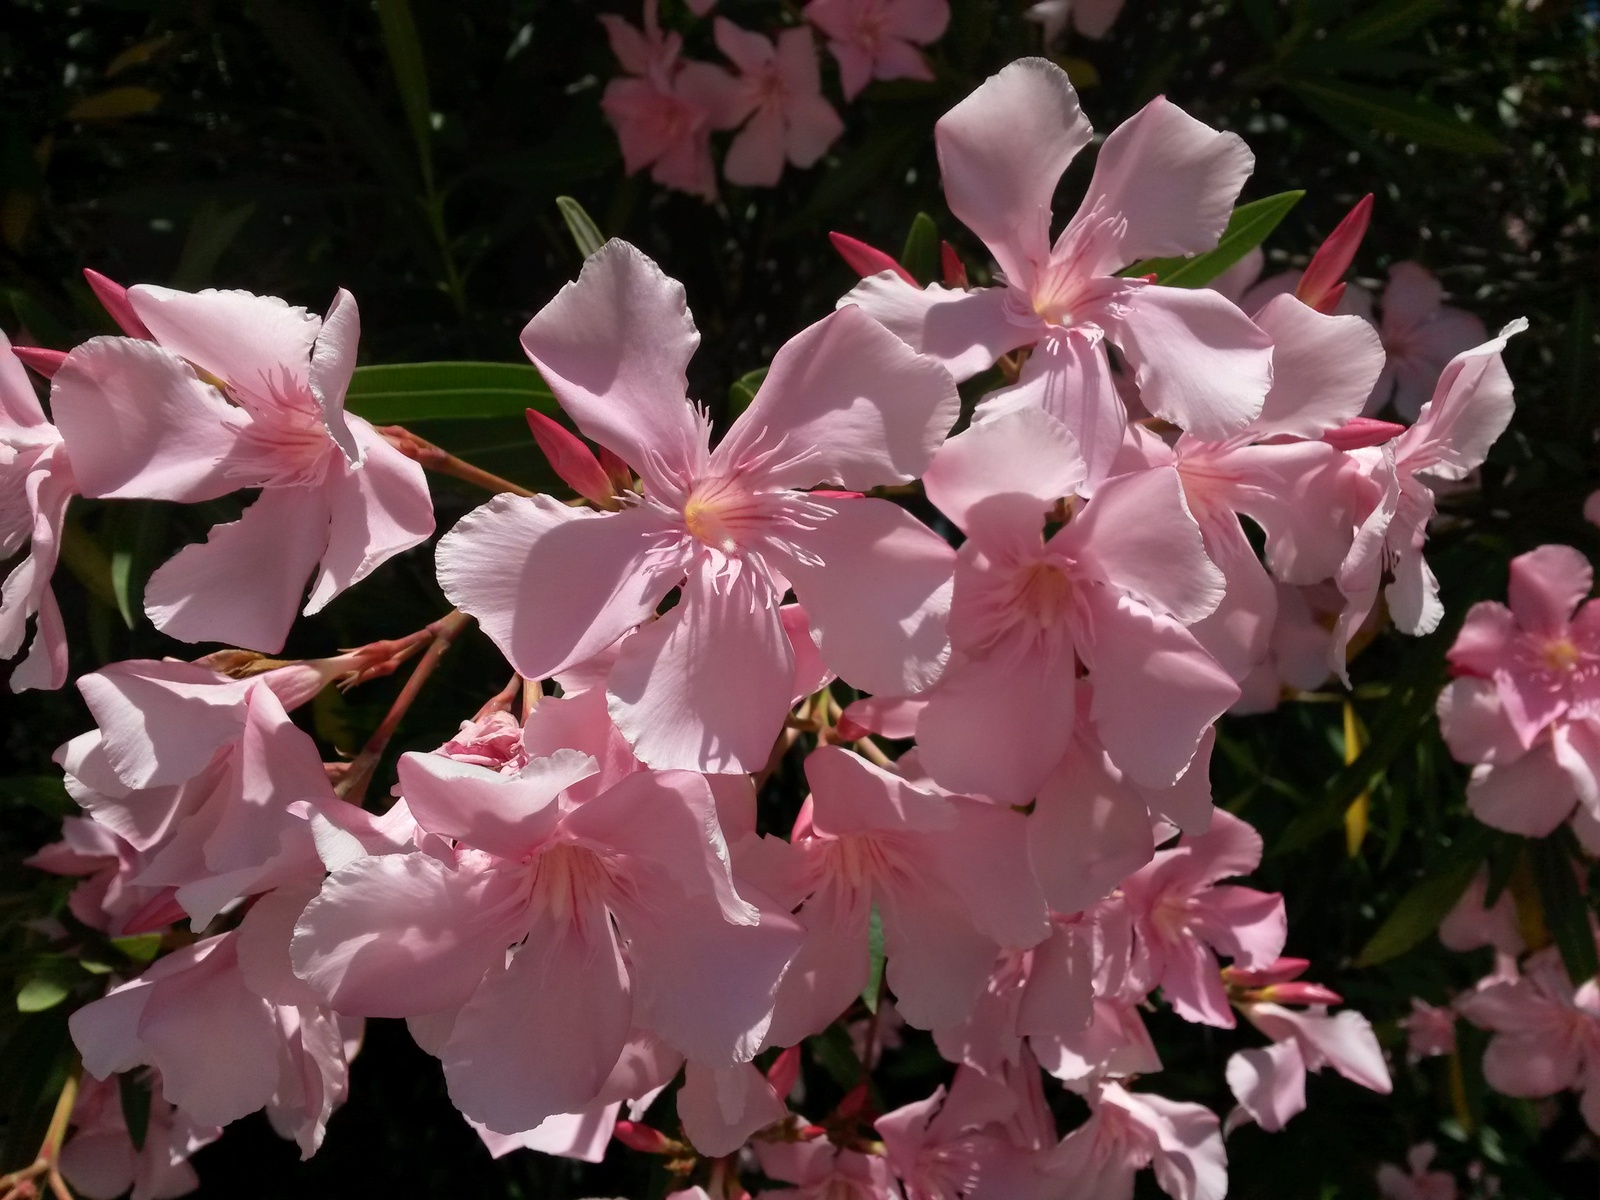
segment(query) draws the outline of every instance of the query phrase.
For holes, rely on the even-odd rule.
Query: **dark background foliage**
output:
[[[11,335],[62,349],[110,327],[79,275],[86,265],[123,282],[242,287],[322,310],[340,285],[361,301],[364,363],[468,359],[518,361],[517,330],[580,266],[554,198],[576,196],[606,233],[629,238],[685,283],[704,340],[690,382],[717,415],[726,415],[729,386],[832,305],[854,278],[826,246],[829,228],[896,250],[920,210],[977,266],[983,250],[944,210],[930,133],[935,119],[990,72],[1041,45],[1018,0],[953,0],[952,28],[931,53],[936,82],[876,84],[846,110],[847,132],[824,163],[763,191],[727,188],[715,207],[627,176],[596,102],[616,67],[594,16],[607,9],[638,20],[637,5],[586,0],[410,0],[421,61],[410,58],[392,23],[405,4],[292,0],[5,0],[0,25],[0,322]],[[1308,194],[1267,242],[1272,269],[1300,263],[1360,195],[1376,193],[1375,219],[1355,271],[1376,286],[1390,261],[1418,259],[1491,328],[1522,314],[1532,326],[1507,352],[1520,406],[1475,495],[1451,502],[1431,555],[1450,615],[1441,631],[1417,641],[1382,636],[1356,661],[1353,710],[1370,741],[1348,766],[1341,696],[1224,723],[1214,774],[1217,798],[1262,828],[1270,853],[1257,882],[1286,892],[1294,952],[1390,1035],[1413,994],[1438,1002],[1482,974],[1486,959],[1446,954],[1429,935],[1454,881],[1484,858],[1541,904],[1552,937],[1583,922],[1583,901],[1552,886],[1551,850],[1480,832],[1462,813],[1461,780],[1430,723],[1448,642],[1471,600],[1503,593],[1508,558],[1548,540],[1600,551],[1580,504],[1597,484],[1595,143],[1600,132],[1595,5],[1561,0],[1131,0],[1105,42],[1068,41],[1063,58],[1102,132],[1162,92],[1205,121],[1242,132],[1258,157],[1246,200],[1302,187]],[[661,1194],[667,1179],[633,1155],[589,1169],[523,1152],[493,1163],[447,1103],[436,1064],[413,1047],[398,1023],[377,1021],[353,1070],[353,1093],[318,1156],[304,1166],[258,1115],[197,1156],[203,1196],[465,1195],[550,1198]],[[1511,1197],[1594,1194],[1594,1149],[1571,1102],[1521,1103],[1486,1094],[1469,1038],[1457,1080],[1443,1059],[1397,1071],[1393,1103],[1331,1078],[1311,1081],[1311,1108],[1279,1136],[1246,1128],[1228,1143],[1236,1197],[1370,1196],[1375,1166],[1430,1138],[1453,1169],[1480,1162]],[[27,923],[61,908],[68,885],[20,866],[70,808],[48,761],[54,746],[90,724],[72,689],[0,700],[0,1008],[0,1171],[27,1161],[68,1061],[64,1013],[102,988],[104,979],[61,960]],[[141,580],[226,508],[77,502],[58,584],[72,637],[74,675],[114,659],[188,653],[138,615]],[[413,630],[445,611],[424,546],[295,630],[289,652],[309,655]],[[393,750],[436,745],[505,680],[506,668],[484,638],[468,636],[412,711]],[[1227,1111],[1221,1064],[1254,1034],[1223,1034],[1155,1014],[1151,1026],[1168,1064],[1158,1088]],[[514,479],[540,479],[542,467],[520,421],[431,422],[427,436]],[[320,700],[302,715],[332,756],[358,747],[395,694],[393,679]],[[912,1035],[882,1073],[887,1104],[924,1096],[943,1071],[926,1037]],[[794,20],[798,4],[723,0],[720,13],[758,30]],[[460,482],[434,479],[442,529],[484,498]],[[68,1000],[32,1015],[10,1011],[14,988],[43,978]],[[686,29],[689,54],[713,58],[709,26],[664,0],[664,20]],[[1345,808],[1368,793],[1371,827],[1354,856],[1343,845]],[[824,1053],[808,1066],[808,1090],[823,1105],[840,1092]],[[793,804],[799,777],[790,762],[768,801]],[[1087,154],[1062,185],[1071,198],[1087,176]]]

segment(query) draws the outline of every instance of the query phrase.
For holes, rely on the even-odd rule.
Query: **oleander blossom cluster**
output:
[[[1052,214],[1057,179],[1092,136],[1065,73],[1029,58],[990,78],[935,127],[949,208],[993,254],[992,283],[918,286],[893,268],[874,273],[778,351],[751,403],[720,433],[687,392],[699,336],[681,287],[635,246],[611,240],[527,324],[520,341],[576,430],[535,418],[540,445],[580,499],[500,493],[437,542],[438,584],[514,671],[439,749],[402,755],[392,804],[379,814],[348,799],[349,764],[328,764],[292,716],[327,684],[392,671],[421,641],[377,642],[328,660],[280,663],[278,652],[310,581],[309,613],[432,531],[432,507],[417,465],[342,405],[355,360],[356,304],[342,291],[325,318],[248,294],[98,286],[128,335],[21,358],[51,377],[49,423],[16,359],[0,361],[6,548],[32,550],[6,583],[0,649],[15,654],[35,613],[35,646],[18,682],[61,685],[68,666],[48,582],[70,496],[200,501],[259,488],[243,514],[163,565],[146,591],[149,616],[175,638],[231,646],[196,660],[116,662],[75,681],[95,722],[56,755],[81,812],[34,865],[77,878],[72,915],[113,938],[162,931],[165,953],[71,1015],[87,1081],[63,1166],[85,1196],[176,1196],[195,1183],[184,1158],[229,1123],[260,1109],[309,1156],[345,1093],[365,1018],[403,1018],[494,1155],[524,1148],[598,1162],[613,1141],[666,1159],[691,1200],[999,1200],[1129,1196],[1141,1170],[1176,1200],[1219,1200],[1228,1192],[1225,1135],[1247,1122],[1276,1132],[1307,1106],[1307,1075],[1326,1071],[1385,1094],[1390,1072],[1369,1020],[1305,974],[1281,896],[1247,886],[1264,846],[1249,822],[1213,805],[1208,771],[1219,718],[1344,673],[1350,639],[1383,608],[1403,633],[1430,631],[1443,613],[1424,550],[1436,487],[1472,473],[1512,416],[1503,333],[1452,356],[1409,427],[1362,415],[1389,363],[1380,335],[1362,315],[1336,312],[1352,240],[1332,241],[1296,286],[1242,309],[1219,290],[1166,287],[1125,267],[1214,248],[1253,165],[1247,146],[1158,98],[1104,139],[1078,210]],[[1547,554],[1520,568],[1508,616],[1473,611],[1472,719],[1505,721],[1496,743],[1563,768],[1586,736],[1587,574]],[[1236,1101],[1226,1113],[1164,1095],[1149,1013],[1248,1036],[1220,1070]],[[932,1095],[887,1112],[875,1110],[870,1073],[902,1026],[930,1039],[948,1066]],[[1519,1003],[1587,1015],[1595,1003],[1535,961],[1480,993],[1473,1013],[1514,1041]],[[861,1075],[823,1112],[806,1084],[815,1047],[852,1040]],[[155,1096],[138,1148],[106,1096],[119,1075]],[[1592,1028],[1571,1017],[1572,1062],[1600,1072]],[[671,42],[612,30],[651,72]],[[768,798],[783,772],[804,785],[780,820]],[[964,410],[957,382],[999,383]],[[897,500],[919,488],[934,528]],[[721,32],[756,63],[760,40]]]

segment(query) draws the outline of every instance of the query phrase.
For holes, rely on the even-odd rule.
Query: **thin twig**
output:
[[[520,496],[531,496],[535,493],[510,481],[474,466],[401,426],[378,426],[378,432],[384,436],[394,448],[429,470],[455,477],[496,494],[508,492]]]
[[[25,1168],[0,1177],[0,1200],[16,1200],[37,1195],[37,1186],[32,1181],[42,1175],[56,1200],[75,1200],[59,1172],[59,1159],[77,1097],[79,1085],[78,1071],[75,1065],[69,1073],[60,1093],[44,1138],[34,1162]]]

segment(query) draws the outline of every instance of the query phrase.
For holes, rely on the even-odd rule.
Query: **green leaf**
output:
[[[135,963],[146,964],[154,960],[161,947],[162,935],[158,932],[113,938],[112,943],[122,954]]]
[[[900,262],[923,287],[940,278],[940,239],[935,221],[926,212],[918,212],[913,221],[900,257]]]
[[[606,240],[593,220],[578,201],[570,196],[563,195],[556,198],[556,202],[570,233],[582,256],[586,258],[601,248]]]
[[[1600,972],[1595,940],[1589,921],[1589,910],[1574,870],[1576,845],[1569,829],[1562,828],[1557,834],[1529,842],[1531,863],[1546,926],[1559,950],[1569,977],[1574,984],[1582,984]]]
[[[1409,950],[1432,932],[1465,891],[1480,867],[1489,841],[1487,829],[1475,826],[1442,855],[1433,870],[1404,896],[1359,953],[1356,965],[1366,967],[1392,959]]]
[[[1124,276],[1141,276],[1154,274],[1161,285],[1190,288],[1202,287],[1218,277],[1264,241],[1304,195],[1304,191],[1297,190],[1282,193],[1243,205],[1235,209],[1216,247],[1212,250],[1195,256],[1143,260],[1118,273]]]
[[[751,404],[769,369],[762,367],[744,374],[731,385],[729,390],[730,418],[738,416]]]
[[[862,1079],[862,1068],[848,1032],[842,1023],[837,1021],[820,1034],[809,1040],[809,1046],[816,1061],[842,1089],[851,1089]]]
[[[16,1009],[22,1013],[36,1013],[51,1009],[65,1000],[70,993],[70,988],[52,973],[32,976],[24,982],[16,996]]]
[[[424,179],[431,191],[432,169],[431,146],[432,114],[425,62],[420,41],[408,0],[377,0],[377,8],[385,46],[411,131]]]
[[[1290,87],[1308,107],[1337,128],[1371,130],[1395,135],[1412,142],[1464,154],[1487,154],[1502,151],[1501,143],[1487,132],[1458,118],[1451,110],[1394,90],[1372,88],[1330,80],[1314,80],[1300,77],[1290,81]]]
[[[886,958],[882,920],[878,908],[874,906],[871,913],[869,927],[869,950],[870,960],[869,979],[860,997],[869,1011],[876,1014],[883,981]]]
[[[121,1109],[130,1138],[136,1150],[142,1150],[148,1130],[151,1107],[151,1089],[148,1081],[139,1079],[133,1072],[123,1072],[117,1076]]]
[[[61,775],[25,775],[0,778],[0,794],[9,800],[36,808],[50,816],[59,818],[73,812],[76,806],[66,791]]]
[[[1419,29],[1445,8],[1445,0],[1389,0],[1374,6],[1337,30],[1336,35],[1339,39],[1350,42],[1360,42],[1370,46],[1383,44],[1397,40]]]
[[[186,290],[197,290],[213,283],[217,262],[255,212],[257,204],[250,202],[227,208],[208,198],[197,207],[192,218],[183,249],[171,280],[171,287]]]
[[[557,408],[553,395],[531,364],[476,362],[434,362],[357,367],[345,398],[348,410],[378,425],[438,419],[521,417],[528,406],[553,413]]]

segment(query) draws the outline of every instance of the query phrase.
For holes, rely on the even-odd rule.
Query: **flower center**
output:
[[[1063,621],[1069,612],[1073,590],[1072,581],[1057,563],[1046,560],[1033,563],[1019,571],[1016,587],[1016,601],[1019,608],[1043,630],[1050,630]]]
[[[555,845],[540,854],[537,861],[534,894],[544,913],[559,923],[592,913],[609,888],[610,878],[601,860],[593,851],[572,845]]]
[[[1582,657],[1581,650],[1568,638],[1559,638],[1546,643],[1542,649],[1542,661],[1549,670],[1564,673],[1571,672],[1577,665]]]
[[[693,490],[684,504],[683,511],[684,525],[688,532],[702,543],[730,554],[739,547],[741,533],[749,533],[753,509],[749,495],[731,480],[723,478],[704,481]]]

